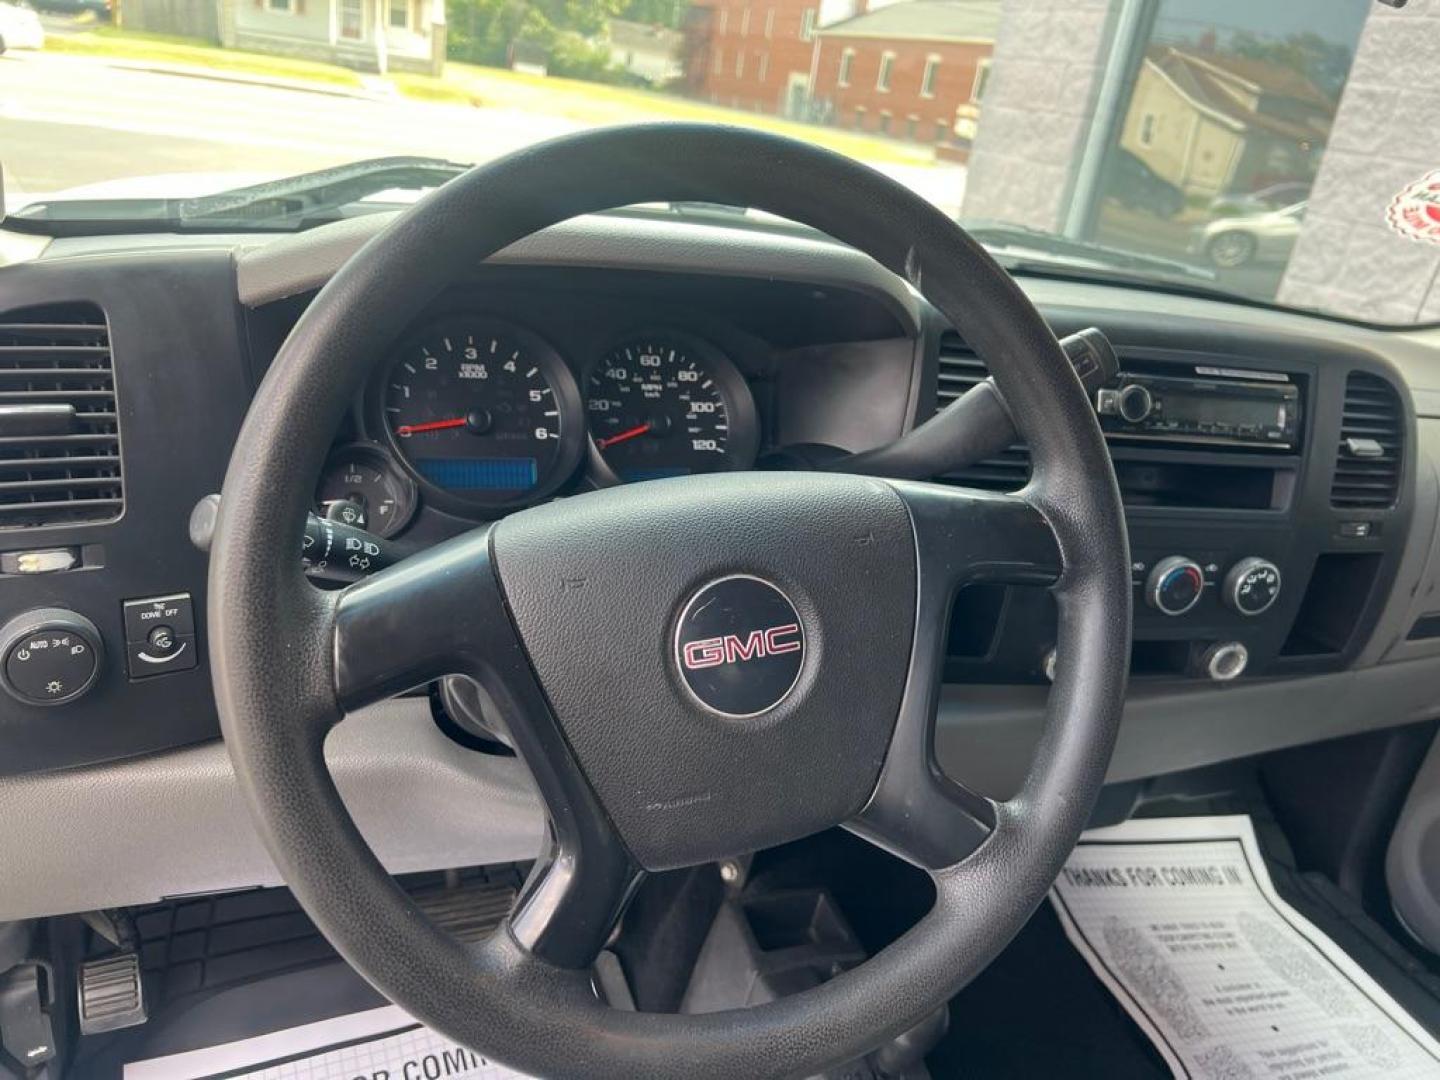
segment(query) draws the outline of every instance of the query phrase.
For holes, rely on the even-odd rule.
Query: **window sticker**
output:
[[[1399,234],[1413,240],[1440,244],[1440,168],[1430,172],[1406,187],[1394,197],[1387,208],[1386,217],[1388,225]]]

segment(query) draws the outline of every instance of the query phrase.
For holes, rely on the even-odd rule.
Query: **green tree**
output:
[[[448,54],[451,58],[481,64],[506,65],[512,44],[522,43],[544,49],[550,57],[550,70],[559,75],[608,81],[622,76],[611,68],[606,50],[592,41],[602,34],[609,19],[622,15],[630,6],[657,4],[661,0],[448,0]]]
[[[688,6],[688,0],[627,0],[620,13],[621,18],[649,25],[661,25],[675,30],[681,27],[684,13]]]
[[[1302,75],[1331,98],[1338,99],[1352,62],[1352,51],[1345,45],[1328,40],[1313,32],[1294,34],[1279,40],[1265,39],[1247,31],[1239,31],[1232,36],[1231,47],[1235,54],[1250,59],[1288,68]]]

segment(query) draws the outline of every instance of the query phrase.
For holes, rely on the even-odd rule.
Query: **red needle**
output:
[[[647,422],[635,426],[608,437],[597,440],[596,444],[597,448],[602,450],[617,444],[637,437],[646,433],[651,430],[651,424]]]
[[[467,422],[465,417],[456,418],[434,421],[410,425],[402,425],[396,428],[396,435],[402,437],[434,431],[450,429],[466,426]]]

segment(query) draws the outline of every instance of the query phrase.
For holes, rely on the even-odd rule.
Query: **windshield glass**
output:
[[[785,134],[846,154],[887,174],[967,225],[1012,268],[1210,291],[1367,322],[1403,325],[1440,321],[1440,128],[1440,0],[770,0],[50,0],[55,11],[0,0],[0,153],[6,208],[17,229],[296,229],[409,201],[467,166],[549,137],[597,125],[671,119],[733,123]],[[767,225],[706,206],[648,208]]]

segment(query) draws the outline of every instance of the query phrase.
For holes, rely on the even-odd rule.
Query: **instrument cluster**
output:
[[[459,516],[483,519],[534,504],[576,485],[604,486],[752,467],[760,445],[759,421],[750,387],[732,359],[715,344],[689,331],[665,326],[637,326],[587,356],[565,357],[537,331],[491,314],[465,313],[429,319],[406,335],[380,364],[364,399],[362,441],[336,449],[322,474],[315,498],[325,514],[388,537],[403,531],[422,503]]]

